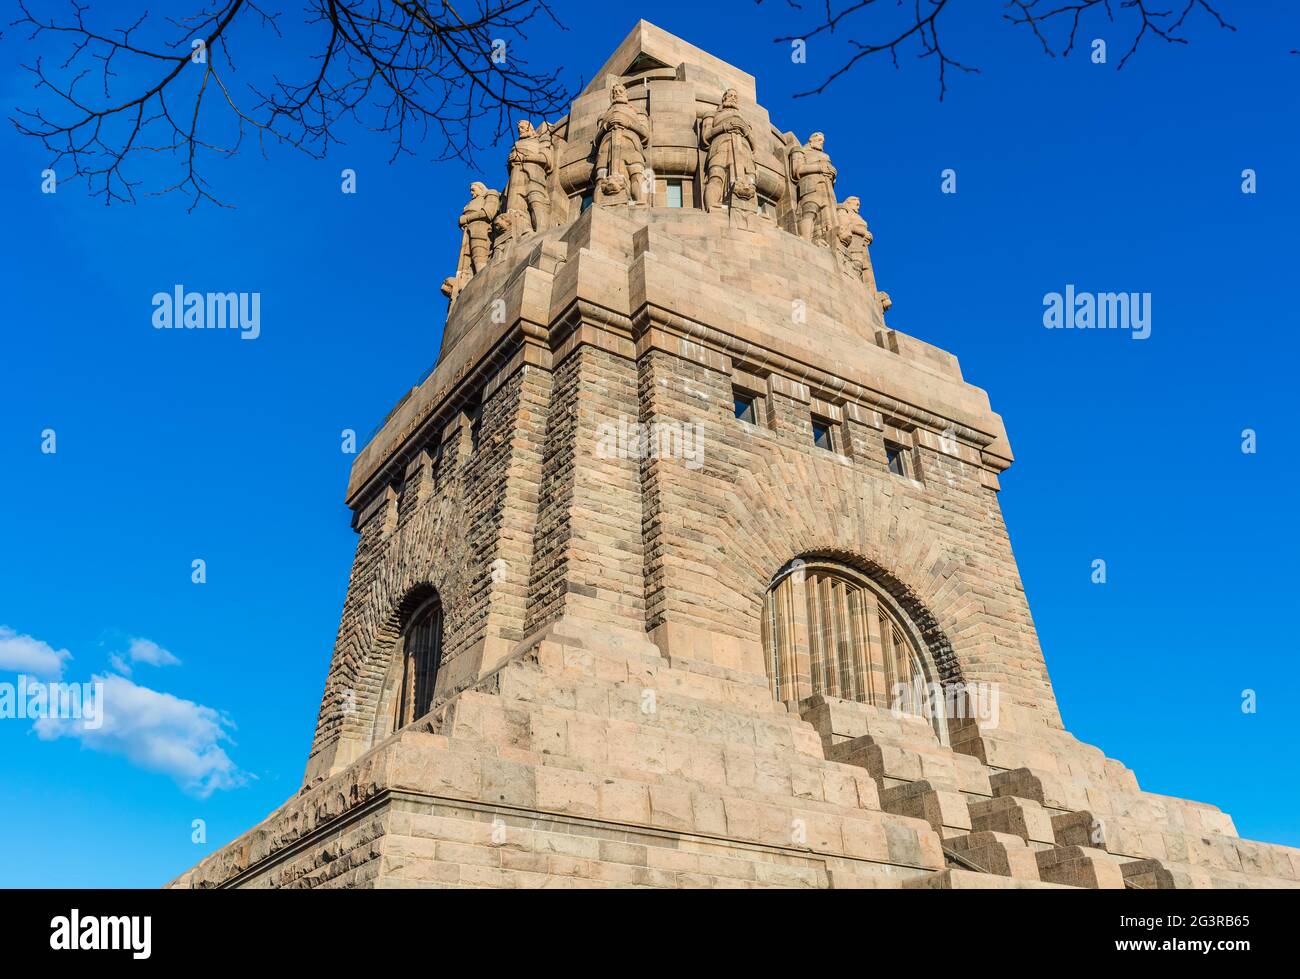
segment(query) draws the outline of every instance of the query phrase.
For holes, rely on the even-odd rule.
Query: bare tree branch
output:
[[[27,30],[35,58],[24,66],[35,78],[35,105],[17,109],[11,120],[20,133],[40,140],[52,156],[50,167],[70,167],[69,179],[85,178],[91,194],[111,202],[135,202],[138,192],[187,194],[192,208],[203,201],[222,205],[200,168],[210,158],[230,157],[252,133],[263,153],[276,142],[322,159],[348,124],[390,135],[394,159],[430,139],[438,145],[437,157],[472,161],[483,137],[494,143],[510,130],[513,115],[544,116],[566,107],[569,97],[557,70],[535,73],[519,55],[531,22],[542,17],[561,27],[546,0],[315,0],[307,0],[298,28],[305,36],[295,48],[281,35],[282,17],[251,0],[193,0],[197,9],[185,16],[155,17],[144,11],[126,26],[105,27],[88,0],[70,0],[65,16],[32,13],[30,0],[18,0],[21,16],[13,25]],[[281,75],[274,67],[237,85],[234,48],[274,42],[286,52]],[[146,192],[130,166],[142,154],[165,154],[176,160],[177,180]]]
[[[775,43],[787,43],[833,34],[849,26],[875,35],[878,40],[847,39],[854,52],[815,87],[795,94],[799,97],[821,94],[864,59],[884,53],[898,69],[900,51],[913,51],[919,59],[931,59],[936,67],[941,102],[947,93],[948,69],[977,74],[979,70],[949,54],[941,36],[942,17],[957,5],[951,0],[897,0],[891,5],[875,0],[850,0],[836,10],[833,0],[823,0],[823,11],[805,25],[807,29],[775,38]],[[1132,15],[1120,19],[1132,22],[1133,36],[1117,68],[1122,68],[1148,35],[1176,44],[1188,43],[1180,33],[1190,15],[1198,11],[1208,15],[1222,29],[1236,31],[1207,0],[1161,0],[1176,5],[1171,10],[1154,9],[1150,0],[1032,0],[1008,0],[1004,20],[1031,31],[1047,54],[1067,56],[1074,47],[1082,24],[1101,15],[1114,24],[1116,7]],[[788,6],[801,12],[804,8],[795,0],[786,0]]]
[[[1112,5],[1118,3],[1119,8],[1134,10],[1138,19],[1138,25],[1128,49],[1117,65],[1117,70],[1122,69],[1148,33],[1169,43],[1188,44],[1187,39],[1177,34],[1190,14],[1199,9],[1211,16],[1220,28],[1235,32],[1236,28],[1227,22],[1207,0],[1186,0],[1182,9],[1154,10],[1149,0],[1074,0],[1047,7],[1040,0],[1010,0],[1006,6],[1012,10],[1003,16],[1013,24],[1030,28],[1049,56],[1056,56],[1046,33],[1057,24],[1069,24],[1065,39],[1060,49],[1062,56],[1067,56],[1074,48],[1082,21],[1086,15],[1098,10],[1104,11],[1108,20],[1115,21]]]

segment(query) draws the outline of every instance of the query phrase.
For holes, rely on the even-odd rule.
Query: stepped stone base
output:
[[[869,706],[816,696],[795,710],[772,699],[763,677],[701,662],[661,656],[653,644],[601,626],[561,622],[525,643],[496,673],[444,702],[334,775],[316,780],[259,825],[171,883],[172,887],[707,887],[908,888],[1300,886],[1300,850],[1240,840],[1227,816],[1210,806],[1140,792],[1130,771],[1063,733],[967,730],[956,746],[941,745],[928,725]],[[1026,764],[1002,771],[978,760],[993,743],[1000,758]]]

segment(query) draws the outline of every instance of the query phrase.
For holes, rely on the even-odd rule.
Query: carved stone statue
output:
[[[796,213],[799,233],[804,239],[833,247],[836,239],[835,224],[836,199],[834,189],[836,171],[824,149],[824,134],[812,133],[806,145],[792,149],[790,156],[790,172],[797,189],[797,204]]]
[[[888,294],[878,291],[868,247],[874,239],[866,221],[860,216],[860,199],[851,195],[837,208],[836,229],[839,252],[842,260],[852,274],[862,279],[870,294],[880,300],[883,310],[889,310],[891,303]]]
[[[521,120],[518,125],[519,136],[508,157],[509,177],[506,192],[506,212],[497,223],[498,228],[516,236],[532,231],[543,231],[549,227],[551,206],[550,179],[556,163],[554,149],[550,140],[533,128],[529,120]]]
[[[492,223],[498,214],[501,193],[477,181],[470,184],[471,198],[463,209],[458,222],[463,231],[461,253],[457,272],[477,273],[486,265],[491,253],[491,235]]]
[[[837,207],[837,238],[841,256],[850,270],[867,284],[871,291],[875,291],[874,274],[871,266],[868,247],[873,239],[867,223],[860,214],[860,200],[855,196],[850,196]]]
[[[630,104],[625,87],[616,83],[611,90],[611,104],[597,122],[596,180],[597,200],[603,204],[629,199],[643,203],[649,195],[645,182],[646,161],[645,152],[650,140],[650,121],[646,113]]]
[[[707,149],[706,178],[703,199],[705,210],[711,210],[736,198],[748,202],[756,198],[756,165],[754,157],[753,135],[751,127],[738,108],[738,94],[735,89],[728,89],[723,95],[720,107],[717,111],[703,118],[701,125],[701,139]]]
[[[501,192],[489,188],[483,183],[476,181],[470,184],[471,199],[464,207],[459,219],[459,225],[462,230],[462,239],[455,276],[445,279],[441,290],[453,300],[463,284],[486,265],[491,255],[493,220],[498,216]]]

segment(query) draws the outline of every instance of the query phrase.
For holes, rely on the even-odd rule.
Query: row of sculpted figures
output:
[[[545,122],[537,128],[524,119],[507,159],[508,175],[504,194],[479,182],[471,183],[471,198],[459,215],[462,241],[456,274],[444,281],[443,290],[453,301],[462,287],[498,251],[517,241],[568,222],[572,198],[560,184],[559,173],[566,146],[558,127]],[[891,305],[888,295],[877,290],[868,247],[873,239],[856,196],[839,201],[834,190],[837,172],[825,150],[825,135],[814,132],[803,145],[791,136],[778,145],[792,196],[787,229],[813,243],[834,250],[843,270],[861,280],[886,310]],[[578,197],[598,206],[655,204],[656,178],[648,159],[651,146],[651,119],[645,110],[630,100],[625,86],[617,82],[610,90],[610,104],[598,118],[589,158],[591,177]],[[728,88],[716,109],[698,118],[700,202],[706,211],[767,213],[760,192],[754,125],[741,108],[737,91]]]

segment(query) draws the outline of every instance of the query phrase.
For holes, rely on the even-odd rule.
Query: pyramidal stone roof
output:
[[[754,76],[742,71],[707,52],[644,20],[640,20],[592,79],[582,94],[601,91],[608,87],[607,78],[621,77],[653,68],[669,68],[684,64],[690,64],[716,76],[719,89],[735,88],[741,97],[756,102],[756,84]]]

